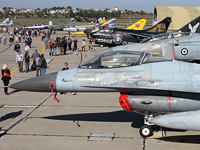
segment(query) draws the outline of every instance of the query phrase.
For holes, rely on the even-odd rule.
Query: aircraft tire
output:
[[[140,135],[144,138],[149,137],[153,135],[153,131],[152,127],[147,125],[143,125],[140,129],[139,131]]]

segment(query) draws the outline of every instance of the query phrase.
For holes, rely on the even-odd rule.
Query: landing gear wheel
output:
[[[150,126],[146,125],[144,125],[140,128],[139,132],[141,136],[145,138],[148,137],[152,136],[153,134],[153,130]]]

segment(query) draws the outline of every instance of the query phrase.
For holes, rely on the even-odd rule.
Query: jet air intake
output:
[[[186,98],[182,98],[173,96],[172,97],[170,93],[168,93],[168,96],[159,96],[140,95],[131,95],[121,94],[121,97],[120,95],[119,100],[121,107],[125,110],[130,112],[135,110],[139,110],[157,112],[179,112],[186,111],[199,110],[200,106],[200,101],[194,97]]]

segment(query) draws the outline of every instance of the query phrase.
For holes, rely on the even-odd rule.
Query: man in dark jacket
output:
[[[14,47],[14,50],[16,53],[17,54],[21,47],[20,46],[18,42],[17,41]]]
[[[45,54],[41,54],[41,57],[38,64],[40,69],[41,69],[41,76],[45,75],[47,66],[46,58],[45,60],[44,55]]]

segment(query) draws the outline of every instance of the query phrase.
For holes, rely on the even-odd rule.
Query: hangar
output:
[[[167,17],[171,17],[172,19],[172,21],[168,29],[172,31],[177,30],[183,26],[184,25],[191,21],[197,17],[200,16],[200,7],[189,7],[171,6],[155,6],[154,9],[154,13],[153,18],[154,24],[155,24],[160,21],[164,18]]]

